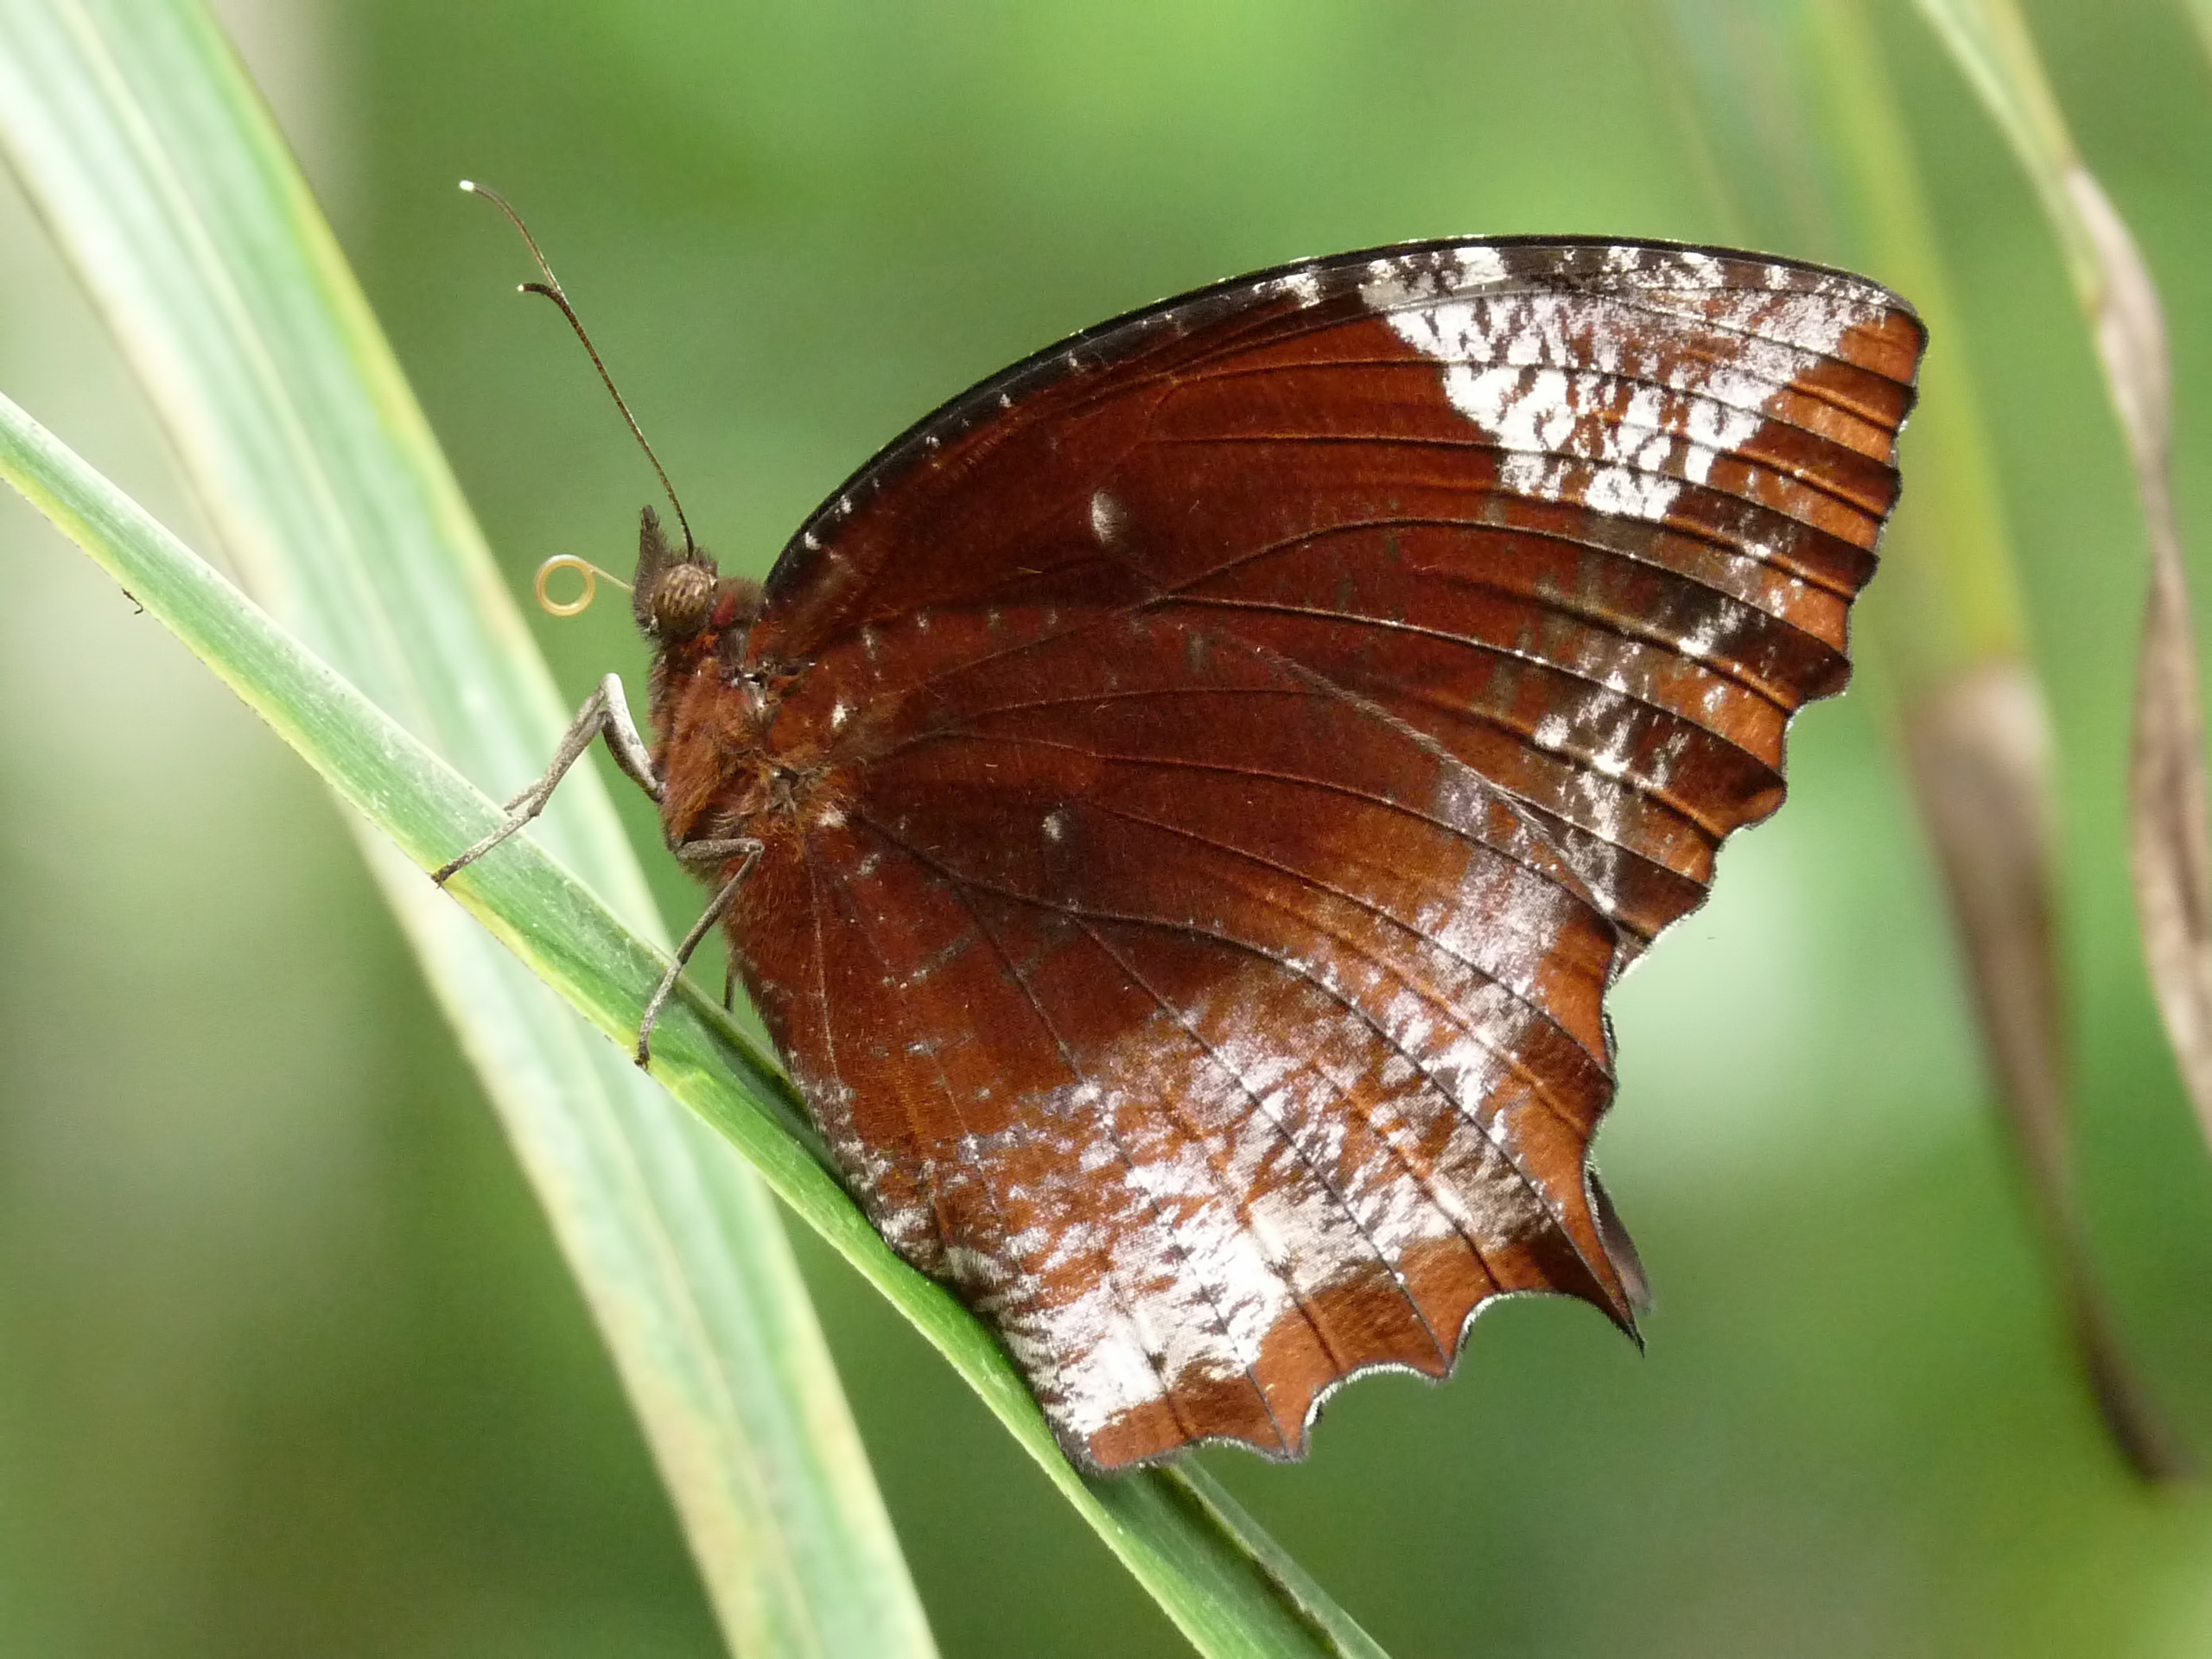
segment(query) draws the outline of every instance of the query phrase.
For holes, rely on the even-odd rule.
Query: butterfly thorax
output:
[[[823,755],[779,715],[797,672],[753,664],[747,646],[764,599],[760,583],[719,574],[710,556],[687,540],[681,552],[668,540],[650,508],[642,513],[633,610],[641,629],[657,647],[651,678],[650,708],[665,837],[672,850],[704,842],[771,841],[790,835],[817,804],[829,779]]]
[[[673,849],[691,842],[747,838],[770,842],[798,833],[825,811],[835,812],[842,792],[827,753],[803,721],[783,718],[788,693],[800,677],[789,672],[768,671],[747,663],[744,648],[749,619],[728,629],[713,628],[664,647],[655,664],[652,706],[657,740],[655,756],[664,780],[662,810],[666,841]]]

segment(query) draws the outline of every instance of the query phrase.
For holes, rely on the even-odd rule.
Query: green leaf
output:
[[[547,681],[415,405],[290,161],[213,27],[181,0],[55,8],[0,0],[0,137],[151,391],[233,560],[294,628],[290,634],[11,408],[0,423],[0,467],[251,702],[405,856],[372,859],[506,1118],[637,1400],[734,1644],[747,1651],[925,1651],[925,1632],[772,1216],[726,1149],[642,1084],[623,1055],[663,961],[642,884],[598,784],[580,772],[537,830],[452,883],[454,896],[620,1046],[598,1040],[525,981],[422,874],[485,831],[495,815],[471,777],[508,791],[539,770],[563,723]],[[900,1263],[824,1169],[774,1064],[715,1008],[690,1000],[656,1035],[656,1073],[938,1346],[1192,1641],[1208,1654],[1375,1654],[1375,1645],[1196,1469],[1086,1482],[1068,1465],[996,1342],[942,1288]]]
[[[409,728],[480,779],[518,779],[537,770],[563,719],[557,699],[416,407],[286,150],[219,33],[188,4],[48,5],[10,0],[0,5],[0,141],[145,383],[233,563],[299,632]],[[771,1199],[715,1136],[681,1114],[397,859],[379,836],[364,835],[365,849],[519,1155],[607,1340],[676,1505],[727,1639],[740,1653],[928,1654],[933,1646]],[[659,931],[644,883],[604,793],[590,780],[563,800],[545,837],[650,936]]]

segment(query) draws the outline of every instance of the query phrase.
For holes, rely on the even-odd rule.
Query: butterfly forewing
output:
[[[776,823],[731,924],[748,982],[855,1185],[893,1243],[995,1320],[1071,1453],[1109,1468],[1220,1436],[1294,1456],[1325,1390],[1363,1366],[1447,1370],[1472,1312],[1502,1291],[1562,1289],[1629,1319],[1629,1294],[1592,1211],[1586,1148],[1612,1088],[1602,994],[1626,961],[1702,898],[1719,841],[1779,804],[1789,715],[1844,682],[1847,614],[1897,490],[1892,456],[1923,337],[1904,302],[1862,280],[1789,264],[1651,245],[1476,243],[1355,255],[1224,285],[1109,325],[989,381],[907,434],[812,519],[775,570],[743,667],[781,692],[769,740],[808,785]]]

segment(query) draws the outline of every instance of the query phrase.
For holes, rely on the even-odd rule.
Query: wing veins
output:
[[[1545,659],[1433,629],[1366,616],[1256,601],[1216,600],[1185,595],[1176,602],[1225,608],[1312,617],[1433,639],[1551,669],[1626,702],[1703,732],[1731,747],[1773,776],[1773,769],[1727,737],[1685,715],[1593,677]],[[1724,834],[1707,824],[1695,810],[1669,798],[1659,787],[1624,769],[1620,777],[1607,781],[1626,785],[1632,793],[1710,834]],[[1560,755],[1581,771],[1606,776],[1588,760],[1535,744],[1532,734],[1493,712],[1469,707],[1459,712],[1528,739],[1527,746],[1540,753]]]
[[[1243,601],[1194,594],[1196,587],[1282,553],[1296,550],[1330,537],[1398,528],[1526,536],[1618,556],[1624,562],[1675,579],[1700,593],[1824,645],[1788,620],[1670,566],[1599,543],[1553,533],[1421,515],[1404,515],[1351,521],[1284,538],[1237,556],[1165,589],[1141,607],[1155,607],[1176,601],[1225,606],[1242,604],[1265,609],[1262,601]],[[1475,588],[1560,613],[1595,631],[1631,644],[1652,647],[1714,674],[1767,703],[1786,717],[1794,712],[1770,691],[1725,660],[1693,657],[1662,635],[1633,631],[1602,612],[1453,572],[1438,571],[1435,578],[1459,588]],[[1478,649],[1488,649],[1536,663],[1592,684],[1605,683],[1566,664],[1421,625],[1394,622],[1388,624]],[[1300,613],[1364,620],[1364,613],[1300,608]],[[1692,716],[1662,709],[1694,725],[1702,725]]]
[[[1100,803],[1092,803],[1110,816],[1195,842],[1229,856],[1259,866],[1362,911],[1435,950],[1497,989],[1540,1022],[1548,1025],[1582,1052],[1602,1073],[1611,1076],[1607,1064],[1562,1024],[1558,1018],[1503,978],[1376,904],[1281,862],[1193,830]],[[1245,887],[1236,890],[1283,913],[1300,918],[1373,965],[1388,966],[1370,952],[1357,949],[1345,937],[1281,900]],[[1481,1046],[1501,1059],[1550,1105],[1543,1081],[1522,1066],[1517,1058],[1477,1038]],[[1440,991],[1421,988],[1427,1001],[1449,1008],[1452,1000]],[[1554,1115],[1572,1127],[1572,1121],[1554,1107]],[[1412,982],[1404,976],[1393,976],[1411,988]]]
[[[1061,708],[1100,705],[1112,702],[1166,698],[1240,696],[1300,697],[1304,693],[1277,686],[1194,685],[1166,685],[1094,692],[1075,696],[1033,699],[963,710],[963,718],[970,719]],[[912,732],[891,747],[870,754],[871,764],[924,741],[942,735],[970,735],[963,726],[947,725]]]
[[[1866,460],[1879,460],[1798,420],[1692,390],[1647,375],[1550,362],[1518,363],[1455,356],[1433,356],[1425,352],[1417,357],[1339,358],[1287,363],[1236,364],[1211,367],[1202,373],[1173,376],[1175,390],[1192,385],[1212,385],[1243,378],[1338,369],[1433,373],[1438,367],[1497,368],[1593,375],[1626,385],[1647,387],[1735,412],[1756,416],[1764,422],[1789,429]],[[1770,396],[1791,391],[1834,412],[1894,437],[1897,429],[1885,421],[1828,396],[1820,390],[1801,386],[1796,377],[1783,381],[1745,367],[1719,355],[1701,352],[1688,353],[1699,361],[1772,387]],[[1876,371],[1865,371],[1894,385],[1903,385]]]
[[[1151,437],[1147,442],[1160,445],[1372,444],[1479,450],[1503,455],[1531,455],[1628,471],[1642,478],[1657,480],[1760,507],[1817,531],[1821,528],[1798,513],[1759,499],[1756,496],[1681,474],[1645,467],[1627,456],[1603,457],[1560,448],[1516,448],[1494,437],[1455,439],[1392,434],[1252,433],[1196,434]],[[1853,513],[1881,523],[1889,508],[1870,505],[1817,478],[1746,454],[1742,448],[1718,448],[1657,427],[1635,425],[1600,413],[1596,416],[1604,429],[1614,434],[1631,430],[1739,465],[1753,474],[1802,486]],[[1528,499],[1529,492],[1500,486],[1495,493]],[[1484,429],[1471,417],[1466,423],[1478,433]]]
[[[1161,1102],[1167,1114],[1202,1153],[1212,1187],[1242,1230],[1250,1231],[1255,1241],[1263,1243],[1256,1229],[1250,1226],[1250,1206],[1238,1197],[1216,1150],[1212,1136],[1184,1114],[1173,1100]],[[1006,970],[1021,988],[1039,1023],[1052,1038],[1071,1072],[1080,1080],[1090,1076],[1078,1062],[1047,1014],[1027,976],[992,936],[963,890],[961,899],[992,944]],[[1332,1343],[1307,1304],[1307,1300],[1290,1277],[1287,1268],[1262,1248],[1260,1259],[1288,1295],[1325,1352],[1341,1374],[1344,1367]],[[1144,1187],[1136,1163],[1109,1122],[1106,1126],[1108,1135],[1140,1190],[1144,1191],[1156,1223],[1172,1237],[1173,1230],[1168,1227],[1157,1199]],[[1245,1373],[1266,1408],[1286,1451],[1290,1444],[1251,1366],[1246,1366]],[[1213,1307],[1222,1337],[1233,1349],[1234,1344],[1225,1315],[1209,1291],[1208,1304]],[[1171,1018],[1178,1017],[1141,977],[1137,982]],[[1269,1114],[1268,1120],[1276,1128],[1279,1136],[1304,1159],[1300,1150]],[[1187,1252],[1178,1246],[1178,1253],[1195,1280],[1201,1279]],[[1128,973],[1127,964],[1109,950],[1105,953]],[[938,868],[948,880],[958,880],[953,872]],[[1079,923],[1086,936],[1099,943],[1089,927]]]
[[[1589,1268],[1589,1259],[1541,1186],[1476,1113],[1465,1107],[1419,1058],[1409,1052],[1371,1015],[1309,970],[1255,944],[1217,931],[1160,918],[1047,900],[946,871],[946,878],[1014,901],[1080,920],[1090,919],[1154,928],[1216,943],[1276,967],[1314,986],[1370,1029],[1420,1074],[1454,1112],[1473,1127],[1515,1176],[1550,1222]],[[931,868],[942,868],[873,818],[861,815],[870,829],[919,862]],[[1450,1002],[1395,974],[1400,984],[1448,1014]],[[1516,1064],[1476,1033],[1465,1033],[1484,1052],[1504,1060],[1508,1069],[1520,1073]],[[1563,1122],[1572,1122],[1554,1105],[1553,1114]],[[1546,1098],[1540,1088],[1531,1091],[1539,1101]]]
[[[969,896],[968,887],[957,874],[910,847],[907,853],[952,885],[955,894],[1012,981],[1020,988],[1040,1028],[1052,1041],[1071,1076],[1079,1083],[1087,1077],[1021,970],[986,923]],[[1186,1273],[1212,1311],[1215,1325],[1225,1348],[1234,1353],[1236,1345],[1229,1322],[1210,1281],[1198,1271],[1189,1253],[1167,1224],[1160,1203],[1107,1113],[1101,1111],[1096,1120],[1129,1175],[1132,1188],[1139,1194]],[[1251,1364],[1242,1370],[1276,1434],[1280,1447],[1287,1453],[1292,1444]],[[1164,1355],[1152,1354],[1153,1363],[1179,1427],[1191,1439],[1198,1438],[1174,1401],[1175,1387],[1167,1375]],[[1242,1212],[1219,1181],[1219,1173],[1209,1154],[1206,1160],[1217,1189],[1234,1214]],[[1142,1343],[1142,1326],[1125,1300],[1124,1311]],[[1295,1288],[1284,1279],[1284,1287],[1304,1312]],[[1192,1137],[1211,1154],[1204,1135]],[[1316,1329],[1316,1334],[1326,1351],[1330,1345]],[[1176,1121],[1188,1129],[1188,1123],[1176,1112]]]
[[[932,1050],[928,1052],[937,1072],[938,1085],[963,1130],[957,1144],[960,1161],[971,1172],[995,1218],[1009,1262],[1032,1292],[1026,1300],[1028,1308],[1039,1306],[1039,1280],[1026,1261],[1013,1252],[1015,1234],[988,1172],[974,1154],[974,1133],[968,1127],[959,1097]],[[1179,1430],[1191,1438],[1192,1425],[1185,1420],[1166,1376],[1164,1357],[1147,1338],[1145,1328],[1113,1274],[1103,1275],[1108,1290],[1137,1347],[1146,1354]],[[855,909],[848,907],[845,912],[853,930],[866,944],[887,977],[892,972],[890,964]],[[1065,1384],[1066,1372],[1053,1358],[1052,1379],[1056,1389]],[[939,1218],[940,1247],[950,1249],[952,1235]],[[924,1144],[919,1128],[909,1109],[908,1117],[918,1148]],[[932,1173],[930,1182],[933,1212],[937,1207],[938,1184]]]
[[[1151,766],[1222,772],[1232,776],[1275,779],[1325,789],[1338,789],[1363,798],[1381,799],[1318,779],[1171,756],[1154,756],[1095,749],[1064,740],[1028,734],[982,732],[956,726],[939,726],[905,739],[871,760],[884,760],[932,741],[959,741],[1057,749],[1108,765]],[[1732,832],[1713,827],[1688,808],[1681,806],[1625,770],[1618,779],[1607,778],[1607,782],[1624,785],[1629,792],[1718,842]],[[1508,733],[1528,737],[1518,726],[1488,711],[1438,702],[1431,706],[1446,708]],[[1539,747],[1531,742],[1528,746],[1536,753],[1562,759],[1578,772],[1605,777],[1595,766],[1557,751]],[[1574,827],[1636,856],[1637,850],[1571,818],[1550,806],[1542,806]],[[1435,823],[1442,823],[1400,804],[1383,802]],[[1515,794],[1504,785],[1493,783],[1491,786],[1504,795]],[[1757,758],[1738,748],[1737,752],[1763,766]],[[1471,764],[1460,760],[1457,764],[1472,770]],[[1454,827],[1454,834],[1465,834]],[[1489,842],[1476,842],[1488,848]]]
[[[963,1131],[959,1143],[961,1159],[982,1185],[1004,1239],[1010,1245],[1014,1234],[981,1166],[973,1159],[969,1144],[973,1139],[941,1063],[936,1065],[938,1088],[949,1103]],[[867,944],[870,953],[887,977],[892,974],[890,964],[854,906],[843,901],[849,898],[842,883],[832,883],[831,887],[849,930]],[[948,1224],[939,1182],[929,1160],[922,1159],[931,1210],[937,1226],[940,1261],[950,1244],[953,1231]],[[918,1149],[927,1144],[919,1122],[902,1095],[901,1101],[914,1146]],[[1013,1264],[1030,1287],[1038,1282],[1025,1263],[1017,1259]],[[815,883],[815,861],[810,848],[807,854],[810,885]],[[818,885],[816,911],[817,938],[821,910]],[[826,988],[823,1007],[824,1029],[829,1028]]]
[[[1410,1290],[1397,1263],[1389,1258],[1342,1189],[1329,1178],[1245,1077],[1222,1055],[1217,1047],[1139,970],[1108,943],[1088,921],[1077,921],[1084,934],[1152,999],[1160,1010],[1181,1028],[1217,1071],[1231,1082],[1303,1165],[1319,1187],[1345,1215],[1377,1262],[1383,1268],[1444,1363],[1450,1359],[1427,1316]],[[1347,1090],[1328,1079],[1334,1095],[1357,1114],[1405,1172],[1426,1189],[1428,1184]],[[1306,1319],[1339,1367],[1340,1377],[1373,1362],[1359,1362],[1344,1368],[1310,1313]],[[1303,1310],[1304,1299],[1285,1273],[1278,1273]],[[1484,1264],[1479,1249],[1468,1240],[1479,1264]],[[1497,1282],[1484,1263],[1484,1274]]]
[[[1502,527],[1446,519],[1408,517],[1358,521],[1272,543],[1207,570],[1172,588],[1116,608],[1098,610],[1075,625],[1037,639],[1020,641],[936,671],[904,689],[908,696],[927,692],[956,675],[1077,636],[1104,623],[1130,616],[1143,609],[1179,603],[1227,609],[1275,610],[1282,613],[1412,632],[1447,643],[1536,664],[1705,732],[1763,766],[1764,762],[1694,716],[1620,690],[1564,663],[1440,630],[1346,612],[1325,611],[1216,598],[1192,594],[1190,588],[1253,563],[1298,547],[1323,536],[1394,527],[1465,530],[1473,534]],[[1694,658],[1660,637],[1646,636],[1614,625],[1610,618],[1554,601],[1540,601],[1551,604],[1594,632],[1662,651],[1712,673],[1770,706],[1786,719],[1795,713],[1764,686],[1746,677],[1727,659]],[[1502,533],[1538,537],[1612,556],[1676,578],[1695,589],[1821,644],[1816,637],[1764,609],[1670,567],[1612,548],[1545,531],[1510,530]],[[1446,575],[1440,578],[1460,587],[1473,586],[1515,598],[1529,598],[1493,584]],[[884,753],[896,753],[913,741],[939,735],[949,728],[938,727],[912,734]],[[1117,693],[1059,700],[1069,703],[1106,700],[1112,696],[1173,694],[1171,688],[1154,693]],[[1007,709],[1055,706],[1046,703],[1007,705]],[[1694,822],[1701,822],[1685,808],[1675,808]],[[1239,639],[1239,643],[1263,651],[1254,642]],[[1232,688],[1210,688],[1224,693]]]
[[[1427,525],[1447,531],[1456,530],[1476,535],[1485,531],[1546,539],[1618,558],[1662,575],[1802,633],[1803,630],[1768,611],[1678,568],[1618,546],[1549,531],[1453,519],[1408,518],[1405,519],[1379,519],[1351,525],[1331,526],[1326,533],[1364,528],[1382,528],[1402,522],[1409,527]],[[952,676],[1079,635],[1103,623],[1124,617],[1160,601],[1156,593],[1119,606],[1098,609],[1072,625],[1041,637],[1017,642],[937,670],[902,689],[909,694],[921,693]],[[1741,546],[1718,540],[1698,529],[1669,523],[1660,527],[1667,532],[1703,543],[1726,557],[1747,560],[1784,578],[1816,588],[1849,604],[1857,590],[1846,591],[1817,576],[1802,574],[1778,563],[1762,558]],[[1318,440],[1344,443],[1390,442],[1411,446],[1449,448],[1497,448],[1452,440],[1369,437]],[[1297,540],[1275,543],[1213,569],[1192,581],[1205,581],[1249,560],[1267,556],[1297,544]],[[1455,485],[1481,495],[1512,500],[1529,500],[1525,493],[1491,486]],[[1771,702],[1777,702],[1768,691],[1713,663],[1700,664]],[[1148,439],[1148,442],[1234,443],[1241,440],[1222,437],[1179,440]],[[1764,508],[1815,533],[1842,540],[1772,508]],[[858,624],[842,626],[824,646],[851,638]],[[1685,487],[1703,489],[1732,500],[1745,499],[1683,480]],[[1664,640],[1654,639],[1645,642],[1664,647]],[[1079,563],[1104,563],[1101,560],[1085,560]],[[1188,583],[1170,592],[1182,592]],[[1623,638],[1643,638],[1624,632]],[[1856,543],[1845,543],[1858,550]]]
[[[1060,740],[1032,735],[976,733],[939,728],[926,736],[933,740],[958,741],[1059,749],[1102,762],[1214,772],[1234,777],[1271,779],[1341,794],[1386,808],[1438,829],[1504,861],[1583,902],[1583,895],[1559,882],[1556,877],[1510,851],[1480,838],[1465,828],[1402,803],[1327,779],[1177,758],[1109,754]],[[1485,783],[1486,787],[1503,797],[1505,793],[1500,786]],[[1456,766],[1470,771],[1465,763],[1455,761]]]

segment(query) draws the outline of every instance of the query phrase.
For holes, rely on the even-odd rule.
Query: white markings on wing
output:
[[[1127,523],[1127,511],[1107,491],[1100,490],[1094,493],[1090,501],[1089,519],[1093,536],[1103,546],[1111,546],[1120,539]]]
[[[1286,1054],[1266,1013],[1296,982],[1296,963],[1288,974],[1256,968],[1223,983],[1198,1007],[1165,1012],[1128,1033],[1125,1054],[1087,1056],[1096,1074],[1022,1106],[1028,1139],[1052,1125],[1053,1184],[1067,1187],[1065,1205],[1034,1189],[1007,1195],[1039,1221],[1008,1241],[1040,1281],[1080,1289],[1033,1306],[1028,1338],[1055,1357],[1058,1388],[1048,1407],[1064,1430],[1085,1438],[1161,1398],[1162,1374],[1177,1390],[1243,1376],[1259,1365],[1268,1335],[1339,1281],[1389,1270],[1423,1244],[1465,1235],[1493,1245],[1526,1234],[1543,1208],[1475,1119],[1502,1065],[1496,1052],[1439,1020],[1433,1004],[1403,989],[1380,1011],[1380,1021],[1421,1064],[1397,1063],[1368,1117],[1381,1140],[1363,1161],[1351,1157],[1343,1083],[1308,1055],[1373,1042],[1368,1022],[1349,1007],[1307,1023],[1307,1055]],[[1398,1154],[1419,1146],[1433,1175],[1419,1182],[1397,1162]],[[1082,1271],[1104,1248],[1125,1270],[1109,1281]],[[1284,1179],[1285,1167],[1300,1163],[1328,1179]],[[1459,1332],[1438,1333],[1447,1357]],[[1454,1119],[1440,1136],[1432,1126],[1446,1114]],[[1193,1060],[1194,1033],[1209,1057]]]
[[[1438,371],[1446,400],[1499,450],[1498,482],[1522,495],[1648,523],[1665,522],[1690,487],[1713,485],[1721,460],[1753,444],[1795,384],[1840,347],[1851,327],[1879,320],[1891,303],[1878,289],[1853,278],[1781,265],[1760,268],[1695,251],[1624,246],[1580,249],[1565,267],[1516,273],[1510,249],[1452,250],[1376,259],[1359,290],[1365,305]],[[1541,805],[1590,836],[1563,848],[1602,906],[1618,915],[1627,844],[1642,845],[1643,797],[1666,797],[1691,750],[1694,734],[1682,727],[1655,742],[1650,714],[1633,700],[1647,690],[1592,661],[1575,666],[1598,683],[1542,712],[1529,736],[1532,747],[1557,757],[1569,770],[1540,797]],[[1756,612],[1715,601],[1683,618],[1689,629],[1671,648],[1694,663],[1725,665],[1740,658],[1759,623]],[[1680,711],[1691,719],[1719,720],[1739,695],[1723,669]],[[1744,556],[1770,561],[1770,550],[1745,540]]]
[[[1880,308],[1863,286],[1828,276],[1786,292],[1727,287],[1720,262],[1697,251],[1616,247],[1604,253],[1600,282],[1581,289],[1478,291],[1507,280],[1497,249],[1461,249],[1416,262],[1376,260],[1360,293],[1404,341],[1440,365],[1448,401],[1503,450],[1500,481],[1519,493],[1649,521],[1663,521],[1687,482],[1707,483],[1716,459],[1750,442],[1788,385]]]
[[[1295,270],[1273,280],[1268,286],[1272,291],[1294,298],[1303,309],[1319,304],[1324,296],[1324,286],[1319,274],[1310,267]]]

